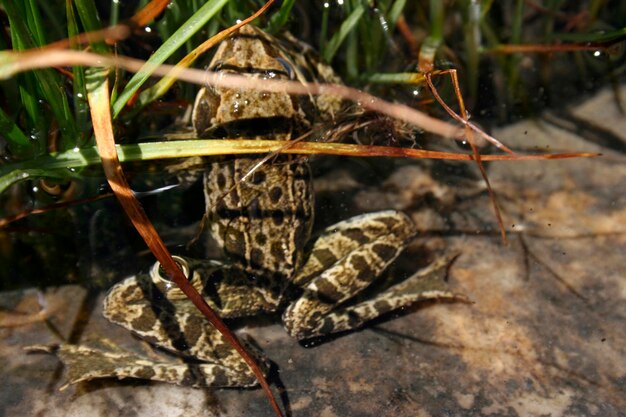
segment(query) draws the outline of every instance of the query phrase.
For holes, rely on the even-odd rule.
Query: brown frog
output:
[[[226,157],[213,163],[203,176],[209,232],[223,249],[228,263],[177,257],[187,276],[212,307],[224,318],[238,317],[282,310],[282,320],[288,333],[300,340],[358,328],[371,319],[422,299],[455,297],[445,287],[441,277],[448,261],[441,260],[396,285],[390,286],[369,298],[358,297],[396,258],[416,233],[413,223],[405,214],[395,211],[368,213],[343,221],[326,229],[311,243],[314,198],[308,161],[300,157],[279,156],[260,164],[260,157]],[[250,386],[257,382],[246,364],[163,273],[157,262],[148,273],[131,277],[114,286],[104,301],[104,317],[126,328],[153,344],[177,355],[182,360],[168,363],[126,352],[62,345],[57,353],[68,364],[70,383],[101,377],[134,377],[194,386]],[[342,104],[334,97],[312,96],[293,97],[287,94],[211,87],[207,86],[198,93],[193,112],[193,123],[197,135],[208,139],[240,137],[289,140],[297,138],[320,121],[330,123]],[[220,73],[233,73],[256,79],[260,83],[268,79],[339,81],[330,68],[312,60],[295,41],[280,42],[254,26],[245,26],[221,44],[208,69]]]

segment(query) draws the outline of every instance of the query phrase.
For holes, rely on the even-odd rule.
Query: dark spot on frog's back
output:
[[[271,216],[273,221],[276,226],[280,226],[283,224],[285,215],[283,211],[279,210],[276,210],[272,211]]]
[[[239,115],[243,113],[246,109],[246,105],[242,102],[237,101],[232,105],[231,105],[229,113],[230,117],[231,120],[235,120],[238,119]],[[229,129],[228,133],[235,135],[237,135],[237,131],[234,129]]]
[[[261,184],[266,181],[266,177],[267,177],[265,172],[261,170],[256,170],[252,175],[250,179],[251,183],[257,185]]]
[[[225,188],[226,184],[226,178],[223,172],[219,172],[216,174],[217,178],[217,184],[220,189],[221,189]]]
[[[279,186],[275,186],[270,189],[269,193],[269,197],[272,203],[277,204],[280,200],[283,194],[283,188]]]
[[[262,233],[257,233],[255,236],[255,241],[259,246],[263,246],[266,244],[267,240],[267,236]]]
[[[283,243],[278,241],[276,241],[271,244],[270,252],[275,261],[282,263],[286,260],[285,256],[285,252],[283,247]]]
[[[256,59],[254,48],[248,47],[241,49],[241,52],[242,50],[244,56],[244,60],[246,63],[250,63],[255,57]],[[254,37],[253,39],[258,39],[258,37]]]
[[[236,190],[238,189],[233,189],[228,195],[228,196],[230,200],[231,204],[236,206],[239,204],[240,200],[240,196],[238,191]]]
[[[227,229],[226,235],[224,239],[224,249],[227,254],[231,254],[240,255],[245,252],[245,241],[244,236],[242,232],[231,227]]]
[[[259,266],[264,264],[264,256],[263,251],[258,248],[253,248],[251,251],[251,264],[254,265]]]

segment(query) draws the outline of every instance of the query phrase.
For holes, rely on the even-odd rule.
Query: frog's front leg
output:
[[[436,262],[426,269],[368,299],[352,302],[355,296],[360,293],[379,277],[405,247],[407,243],[416,233],[414,224],[405,214],[395,211],[384,211],[358,216],[330,227],[317,239],[307,262],[292,282],[303,289],[302,295],[283,312],[283,321],[289,333],[300,340],[357,328],[380,315],[423,299],[434,298],[455,298],[454,294],[445,290],[445,284],[442,279],[448,261]]]

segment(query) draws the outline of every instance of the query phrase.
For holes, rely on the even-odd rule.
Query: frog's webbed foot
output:
[[[104,378],[116,378],[121,379],[130,378],[165,382],[179,385],[199,388],[204,387],[250,387],[258,384],[256,377],[245,365],[237,364],[211,363],[194,361],[188,363],[167,358],[157,360],[153,357],[119,349],[106,350],[99,347],[94,347],[82,345],[59,344],[61,345],[37,345],[24,348],[29,352],[40,352],[56,354],[66,367],[66,382],[59,390],[64,390],[70,385],[85,381]],[[262,367],[266,371],[265,363],[261,363]]]
[[[328,228],[315,243],[308,261],[294,280],[294,284],[303,287],[303,295],[290,305],[283,314],[283,321],[289,333],[300,340],[358,328],[367,322],[381,315],[425,299],[456,299],[463,298],[448,291],[444,279],[450,258],[441,259],[403,281],[377,294],[371,298],[351,303],[353,299],[379,277],[386,268],[393,262],[416,232],[413,222],[404,214],[396,211],[385,211],[358,216]]]

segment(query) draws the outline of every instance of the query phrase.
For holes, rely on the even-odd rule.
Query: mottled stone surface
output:
[[[592,127],[597,134],[606,128],[623,142],[612,140],[609,147],[544,120],[527,121],[493,132],[496,137],[514,148],[559,151],[600,151],[603,157],[573,160],[499,163],[489,166],[490,179],[499,197],[509,235],[509,246],[502,246],[490,206],[479,180],[458,184],[430,184],[422,169],[404,165],[380,183],[363,188],[347,181],[353,211],[396,208],[410,212],[425,234],[415,241],[403,263],[415,264],[422,249],[456,251],[461,254],[450,270],[450,288],[469,297],[473,303],[419,305],[397,317],[309,348],[302,347],[269,319],[246,329],[278,366],[278,379],[288,409],[294,417],[321,416],[626,416],[626,368],[626,118],[618,113],[608,90],[572,111],[579,119],[602,121]],[[162,384],[122,381],[92,382],[58,392],[63,373],[55,356],[23,354],[21,346],[58,341],[54,333],[68,339],[73,331],[76,313],[83,300],[96,306],[80,337],[83,342],[104,336],[122,345],[143,349],[125,331],[107,323],[100,315],[100,299],[88,298],[78,286],[46,291],[51,313],[48,324],[41,322],[0,329],[0,416],[27,415],[55,416],[92,415],[149,416],[153,415],[222,416],[273,416],[261,390],[194,390]],[[0,294],[1,313],[37,311],[36,292]],[[426,187],[431,189],[428,199],[440,202],[427,207],[420,203]],[[2,323],[17,323],[15,315],[2,317]]]

